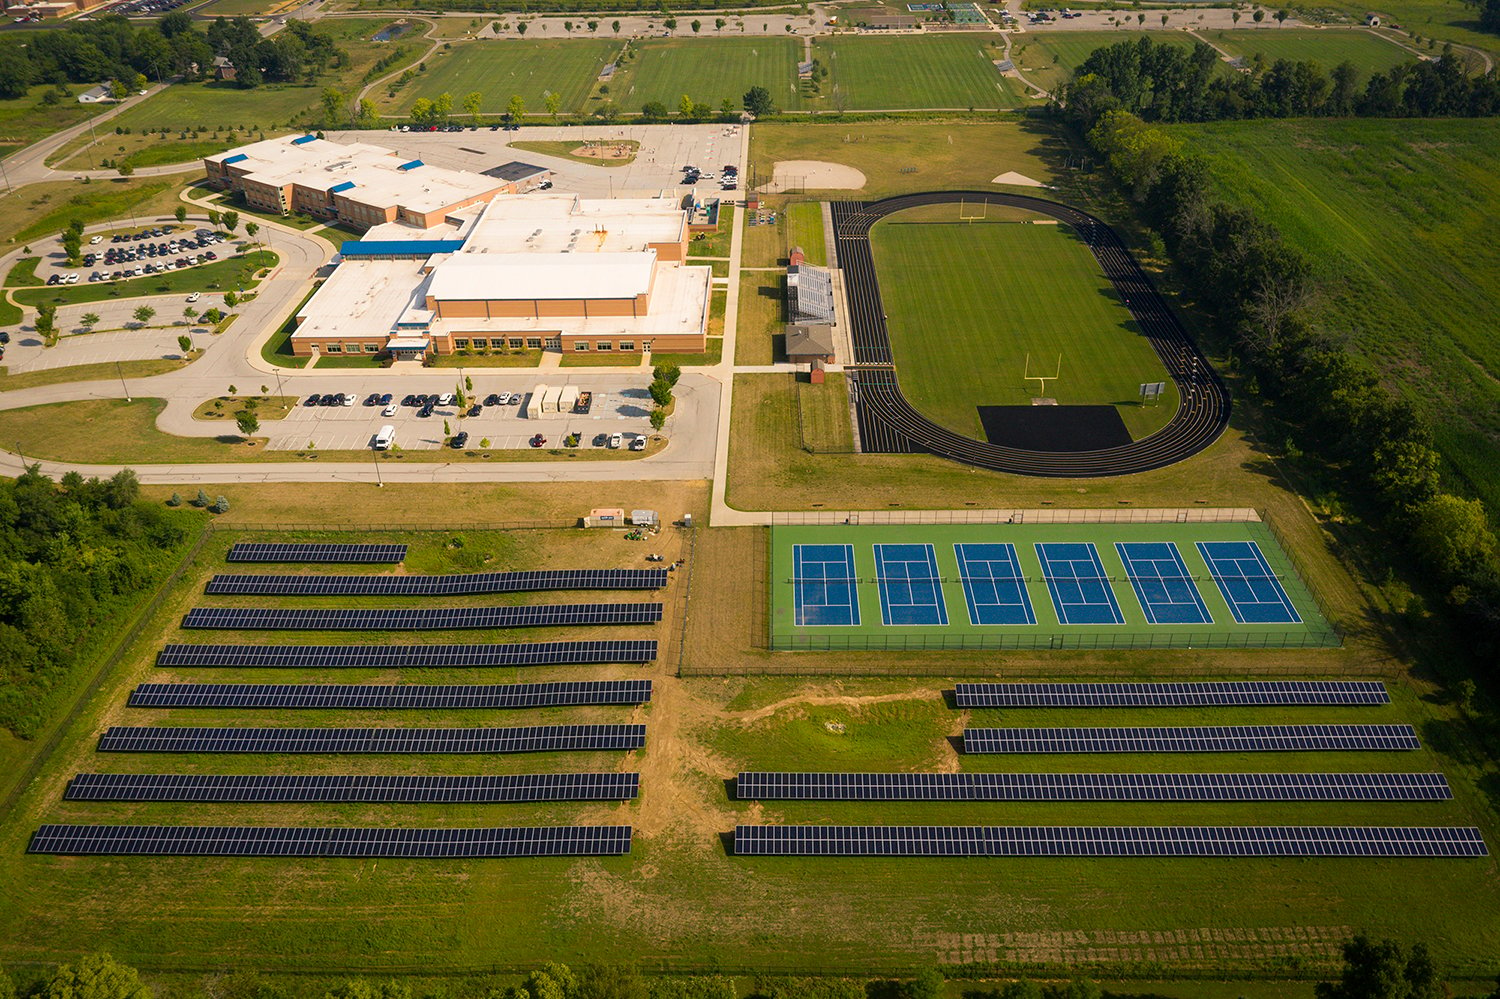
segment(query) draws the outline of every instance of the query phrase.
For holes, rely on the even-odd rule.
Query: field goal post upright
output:
[[[988,203],[985,199],[978,201],[978,214],[972,214],[966,199],[961,198],[959,205],[959,220],[969,223],[986,220]]]
[[[1061,351],[1058,355],[1054,374],[1050,376],[1040,373],[1034,376],[1030,372],[1030,356],[1029,351],[1025,357],[1025,370],[1023,380],[1028,381],[1035,380],[1039,381],[1039,395],[1032,401],[1048,399],[1047,392],[1047,382],[1057,380],[1060,376],[1060,370],[1062,355]]]

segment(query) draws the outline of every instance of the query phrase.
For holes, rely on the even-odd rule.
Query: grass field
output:
[[[1462,0],[1398,0],[1383,9],[1389,13],[1384,23],[1398,22],[1407,30],[1428,38],[1468,45],[1495,53],[1500,52],[1500,42],[1495,35],[1482,32],[1478,29],[1477,10]],[[1358,23],[1369,9],[1349,0],[1332,0],[1323,6],[1335,15],[1342,14],[1352,23]]]
[[[1174,127],[1173,132],[1210,159],[1219,190],[1229,200],[1253,207],[1311,259],[1323,290],[1312,310],[1317,322],[1337,335],[1348,335],[1355,349],[1395,389],[1407,395],[1435,422],[1443,456],[1493,510],[1500,510],[1500,345],[1491,332],[1493,316],[1500,314],[1500,248],[1490,234],[1490,222],[1500,210],[1500,121],[1450,121],[1248,122]]]
[[[775,528],[772,535],[770,620],[772,648],[921,648],[928,641],[936,648],[989,643],[997,648],[1230,647],[1246,644],[1273,648],[1338,644],[1316,604],[1265,524],[1175,524],[1159,525],[835,526]],[[1257,544],[1301,620],[1290,621],[1283,602],[1259,623],[1235,618],[1244,611],[1219,591],[1197,542],[1245,542]],[[1166,622],[1173,610],[1160,594],[1137,598],[1115,543],[1173,543],[1211,621],[1190,624]],[[1049,595],[1049,570],[1034,546],[1060,543],[1093,544],[1123,621],[1119,623],[1078,623],[1078,598],[1065,582],[1056,595]],[[1000,609],[966,606],[965,571],[955,551],[958,544],[1013,544],[1017,575],[1024,579],[1032,613],[1025,622],[1017,606]],[[913,610],[887,606],[886,580],[904,579],[901,568],[882,570],[871,545],[931,545],[939,593],[926,583],[908,600],[899,582],[891,582],[891,600],[920,605]],[[856,586],[837,582],[824,593],[822,564],[799,571],[793,549],[800,545],[850,545]],[[987,589],[988,569],[973,569],[981,592]],[[885,616],[910,613],[909,624]],[[851,600],[859,605],[857,615],[849,610]],[[975,614],[992,616],[972,621]]]
[[[1051,225],[931,223],[903,224],[899,214],[877,224],[871,239],[903,394],[926,416],[957,431],[983,440],[976,405],[1026,405],[1039,388],[1024,375],[1056,370],[1060,353],[1062,378],[1047,383],[1047,394],[1063,405],[1114,404],[1136,440],[1164,426],[1178,405],[1174,386],[1158,407],[1138,403],[1138,384],[1165,379],[1165,369],[1086,247],[1066,226]]]
[[[404,113],[418,97],[435,98],[444,91],[453,94],[456,119],[463,119],[462,102],[467,94],[476,90],[483,95],[482,112],[490,115],[504,112],[513,95],[521,95],[529,113],[544,112],[547,92],[559,94],[563,114],[580,110],[600,69],[619,51],[620,44],[602,39],[550,40],[489,40],[458,43],[448,50],[441,50],[426,62],[427,70],[399,90],[389,110]],[[375,96],[384,101],[384,89]]]
[[[774,197],[762,203],[763,209],[769,208],[776,213],[776,225],[746,225],[742,261],[743,267],[774,267],[787,265],[791,247],[802,247],[808,263],[826,267],[827,251],[821,202],[789,202],[783,197]]]
[[[1327,70],[1347,60],[1358,67],[1364,79],[1377,72],[1416,58],[1412,53],[1395,44],[1377,37],[1362,29],[1275,29],[1237,30],[1204,32],[1204,37],[1232,54],[1250,59],[1259,54],[1268,65],[1277,59],[1318,62]]]
[[[1019,36],[1012,47],[1012,60],[1028,79],[1047,90],[1051,90],[1071,77],[1072,71],[1097,48],[1122,42],[1134,42],[1146,36],[1157,43],[1190,47],[1196,40],[1184,33],[1171,31],[1040,31]],[[1153,18],[1157,16],[1154,11],[1146,15]]]
[[[1027,104],[1020,85],[1002,76],[993,62],[1002,57],[1002,49],[990,35],[958,36],[873,38],[832,36],[818,39],[812,53],[830,70],[816,106],[822,109],[845,108],[855,110],[938,108],[977,110],[1020,107]]]
[[[784,306],[785,276],[771,271],[749,271],[740,275],[739,312],[736,337],[735,364],[763,365],[785,360]]]
[[[867,180],[860,190],[808,191],[809,196],[878,198],[909,191],[968,188],[989,189],[994,176],[1013,170],[1044,183],[1058,182],[1068,150],[1064,138],[1042,125],[1015,119],[983,123],[953,122],[859,121],[756,125],[752,132],[752,182],[758,184],[772,176],[776,161],[817,160],[836,162],[859,169]]]
[[[800,43],[790,38],[762,37],[757,38],[670,39],[648,40],[637,44],[634,58],[623,62],[610,84],[608,97],[626,111],[637,113],[646,102],[659,101],[675,114],[684,94],[717,110],[723,100],[730,100],[738,110],[745,92],[754,85],[767,87],[779,109],[796,111],[803,107],[796,69],[803,48]]]
[[[172,212],[179,202],[176,196],[177,183],[170,179],[133,178],[108,181],[97,181],[84,186],[74,181],[45,182],[28,186],[15,196],[10,210],[0,217],[0,239],[21,242],[58,233],[75,217],[87,224],[108,221],[130,224],[131,219],[142,219]]]
[[[634,140],[626,140],[610,144],[613,150],[623,149],[628,150],[628,154],[620,157],[594,157],[578,154],[577,150],[584,148],[585,143],[577,140],[557,141],[515,141],[508,144],[513,148],[537,152],[592,166],[607,167],[625,166],[634,161],[640,143]]]
[[[62,97],[54,104],[43,103],[43,96],[54,87],[48,86],[32,86],[26,96],[0,100],[0,147],[5,147],[7,156],[11,148],[25,145],[87,119],[91,111],[90,107],[79,103],[74,96]],[[67,89],[74,94],[88,88],[74,85]]]

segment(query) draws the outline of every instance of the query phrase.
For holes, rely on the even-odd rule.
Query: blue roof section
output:
[[[317,140],[317,136],[312,134],[307,134],[292,140],[292,144],[301,145]]]
[[[330,188],[330,193],[338,193],[352,189],[356,187],[356,184],[352,181],[346,181],[335,185]]]
[[[424,166],[424,162],[419,159],[409,161],[398,166],[398,169],[403,171],[418,168]]]
[[[346,259],[381,257],[417,257],[424,258],[433,254],[457,252],[464,244],[464,239],[450,240],[355,240],[345,241],[341,244],[340,253]]]
[[[222,161],[222,165],[227,165],[247,160],[249,158],[247,154],[240,153],[228,157]]]

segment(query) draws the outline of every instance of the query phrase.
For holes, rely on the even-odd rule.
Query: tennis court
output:
[[[873,525],[844,524],[776,526],[771,535],[769,640],[772,649],[1145,648],[1291,648],[1336,646],[1342,642],[1266,523],[1099,524]]]
[[[1298,623],[1301,619],[1260,549],[1254,542],[1198,542],[1197,546],[1235,621],[1239,623]]]
[[[794,546],[796,623],[799,627],[814,626],[858,626],[861,620],[856,588],[853,547],[846,544],[810,544]]]
[[[1212,619],[1176,545],[1169,542],[1117,542],[1116,546],[1129,580],[1150,624],[1209,624]]]
[[[932,544],[875,544],[873,548],[884,625],[923,625],[944,626],[948,624],[946,605],[941,590],[935,553]]]
[[[1014,544],[956,543],[954,547],[970,623],[976,625],[1030,625],[1036,623],[1035,613],[1027,591]]]

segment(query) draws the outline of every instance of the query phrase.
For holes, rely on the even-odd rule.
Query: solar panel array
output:
[[[433,630],[488,629],[553,626],[647,624],[661,621],[662,603],[597,603],[593,604],[508,606],[461,608],[301,609],[271,608],[192,608],[183,620],[183,628],[234,630]]]
[[[354,708],[496,709],[591,705],[634,705],[649,702],[653,683],[647,679],[601,681],[563,681],[528,684],[483,685],[370,685],[266,684],[139,684],[128,701],[131,707],[236,708]]]
[[[79,773],[69,784],[64,797],[70,800],[186,802],[453,803],[509,803],[551,801],[633,800],[639,791],[639,774],[610,772],[466,776],[121,774]]]
[[[179,855],[202,856],[450,858],[625,855],[630,852],[631,826],[582,826],[491,828],[340,828],[64,825],[42,825],[32,838],[27,852],[70,855]]]
[[[1025,753],[1219,752],[1375,750],[1379,751],[1416,750],[1420,747],[1413,727],[1403,724],[1359,725],[1324,725],[1276,725],[1165,727],[1035,728],[968,728],[963,733],[964,751],[972,754]]]
[[[1382,681],[1246,681],[1242,682],[1077,683],[961,683],[954,685],[957,708],[1042,707],[1108,707],[1381,705],[1389,703],[1390,697]]]
[[[735,796],[740,800],[973,801],[1423,801],[1452,799],[1452,791],[1441,773],[861,773],[746,772],[738,774]]]
[[[466,668],[614,663],[649,663],[657,657],[657,641],[651,640],[573,641],[528,643],[444,645],[270,645],[175,644],[165,646],[156,659],[158,667],[376,668],[462,667]]]
[[[406,544],[343,544],[247,543],[235,543],[227,554],[226,560],[230,562],[286,562],[375,564],[380,563],[398,563],[403,561],[407,551]]]
[[[323,596],[440,596],[509,593],[555,590],[628,590],[659,589],[667,586],[668,573],[664,568],[500,572],[447,575],[313,575],[217,574],[207,583],[207,594],[278,596],[316,595]]]
[[[565,725],[498,728],[292,728],[110,727],[101,738],[98,749],[107,752],[233,753],[403,753],[482,754],[582,750],[629,750],[644,747],[645,725],[611,724],[607,725]]]
[[[735,853],[742,855],[946,856],[1235,857],[1295,856],[1300,857],[1481,857],[1489,854],[1477,827],[1235,826],[1017,826],[740,826],[735,829]]]

